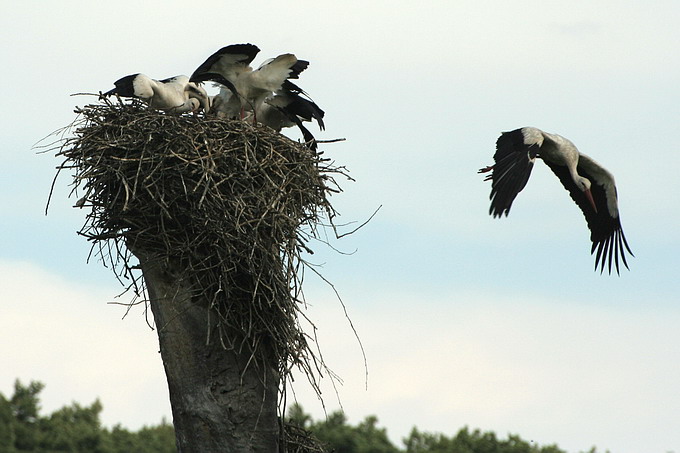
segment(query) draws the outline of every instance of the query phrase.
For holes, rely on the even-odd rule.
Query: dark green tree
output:
[[[414,427],[407,438],[403,439],[406,453],[452,453],[453,443],[451,439],[439,433],[428,433],[419,431],[418,429]]]
[[[356,437],[353,434],[352,429],[347,423],[346,417],[342,411],[337,411],[328,415],[325,421],[312,423],[309,430],[323,443],[331,447],[330,450],[336,453],[357,453]]]
[[[397,453],[398,449],[390,442],[385,428],[378,428],[378,418],[375,416],[367,416],[357,427],[355,430],[358,445],[357,452],[362,453]]]
[[[494,432],[483,432],[479,430],[470,431],[468,427],[463,427],[455,436],[450,437],[440,434],[425,433],[413,428],[409,436],[403,440],[407,453],[566,453],[555,445],[551,445],[542,447],[526,441],[515,435],[509,435],[507,440],[498,439]]]
[[[144,427],[136,433],[137,434],[140,446],[144,445],[144,449],[136,450],[142,453],[176,453],[174,426],[163,419],[160,425],[149,427]]]
[[[60,451],[78,453],[108,453],[106,448],[105,435],[100,422],[100,414],[103,407],[99,400],[95,400],[89,407],[84,407],[75,402],[54,412],[50,416],[40,420],[41,433],[39,443],[41,449],[47,451]]]
[[[305,413],[301,405],[295,402],[286,412],[286,418],[288,422],[300,427],[301,428],[308,429],[312,421],[312,417],[308,414]]]
[[[14,417],[11,404],[1,393],[0,396],[0,453],[13,453],[16,451],[14,447],[15,441],[15,434]]]
[[[114,426],[110,431],[105,431],[105,435],[106,453],[176,453],[175,436],[173,426],[163,419],[160,425],[142,428],[137,432],[131,432],[119,425]]]
[[[144,427],[134,433],[117,424],[110,430],[101,426],[100,417],[102,405],[98,399],[89,406],[82,406],[75,402],[58,410],[47,416],[40,416],[39,393],[45,386],[37,381],[25,386],[16,380],[13,398],[7,399],[0,393],[0,453],[176,453],[174,427],[164,419],[156,426]],[[356,426],[348,424],[346,415],[341,411],[333,412],[323,420],[317,422],[296,403],[287,410],[287,421],[309,431],[325,445],[328,452],[341,453],[566,453],[555,445],[540,446],[511,434],[505,439],[499,439],[494,432],[464,427],[451,437],[438,433],[423,432],[414,427],[407,438],[403,439],[404,449],[400,450],[390,442],[385,429],[378,426],[378,418],[370,415]],[[586,453],[597,453],[597,448],[593,447]]]
[[[14,419],[13,425],[14,435],[14,446],[18,451],[32,452],[37,450],[40,431],[39,430],[39,394],[44,387],[43,383],[33,381],[25,387],[17,378],[14,385],[14,393],[11,399],[9,400],[12,414]]]
[[[120,424],[116,424],[110,431],[107,431],[107,443],[109,453],[123,453],[140,451],[140,446],[138,442],[138,435],[129,431],[121,426]],[[171,442],[174,448],[174,436]]]
[[[57,453],[61,452],[76,453],[176,453],[174,431],[173,426],[164,420],[158,426],[144,427],[136,432],[131,432],[118,425],[109,431],[101,426],[100,417],[102,405],[98,399],[89,406],[82,406],[75,402],[58,410],[47,416],[40,416],[39,394],[45,386],[39,382],[33,382],[25,386],[17,379],[14,388],[14,395],[8,400],[0,393],[0,453]]]
[[[308,428],[320,441],[328,446],[330,451],[337,453],[398,453],[398,449],[389,441],[385,429],[377,427],[378,419],[374,416],[368,416],[356,427],[347,424],[347,419],[342,411],[333,412],[323,421],[307,423],[310,418],[301,409],[294,412],[295,418],[308,424]]]

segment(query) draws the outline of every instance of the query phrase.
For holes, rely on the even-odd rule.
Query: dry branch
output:
[[[123,103],[107,101],[77,109],[78,118],[72,126],[73,137],[64,140],[57,155],[65,159],[60,169],[73,169],[73,193],[81,196],[76,205],[90,210],[79,233],[89,239],[106,264],[111,265],[119,279],[126,279],[142,300],[146,297],[131,251],[144,250],[145,254],[161,257],[182,273],[174,278],[186,279],[194,290],[194,301],[207,301],[218,320],[218,328],[209,333],[227,348],[250,353],[253,367],[266,359],[261,350],[273,351],[284,382],[295,366],[305,372],[317,391],[318,376],[325,369],[322,361],[309,346],[314,340],[304,333],[301,324],[303,254],[311,252],[309,241],[319,237],[319,230],[332,223],[336,213],[328,199],[331,194],[341,191],[334,178],[348,176],[343,167],[272,130],[245,122],[185,115],[171,115],[149,109],[139,102]]]

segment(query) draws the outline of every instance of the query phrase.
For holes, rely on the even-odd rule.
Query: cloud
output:
[[[0,47],[0,53],[8,62],[3,98],[13,113],[0,126],[5,138],[1,201],[5,224],[0,247],[7,256],[40,262],[40,266],[14,261],[1,261],[0,341],[9,346],[0,350],[0,392],[9,393],[15,377],[45,381],[44,408],[51,411],[74,399],[84,404],[101,395],[106,423],[151,424],[170,412],[155,333],[146,327],[141,308],[122,321],[123,308],[104,304],[121,290],[96,260],[85,268],[89,243],[75,235],[85,213],[70,208],[66,173],[58,182],[49,217],[41,215],[58,158],[34,155],[29,147],[43,136],[73,120],[73,107],[91,100],[68,94],[109,88],[118,77],[141,70],[159,78],[190,71],[223,44],[252,41],[262,47],[261,59],[289,50],[312,62],[301,84],[327,112],[327,130],[319,138],[348,138],[323,150],[358,179],[334,199],[345,221],[365,220],[379,204],[384,208],[363,230],[332,245],[357,254],[339,257],[321,250],[313,257],[342,293],[368,352],[370,378],[367,392],[360,350],[331,294],[314,297],[326,359],[346,380],[341,394],[351,420],[376,413],[396,438],[416,424],[422,429],[452,432],[465,423],[584,450],[593,444],[616,451],[665,451],[680,443],[670,422],[678,418],[677,381],[676,238],[658,231],[677,231],[677,180],[664,176],[680,162],[676,148],[678,61],[676,53],[678,4],[664,0],[651,9],[646,3],[465,0],[408,5],[351,0],[347,2],[305,1],[299,8],[275,10],[265,3],[243,3],[235,7],[212,1],[189,9],[134,5],[138,14],[119,20],[117,8],[75,2],[18,6],[0,19],[13,40]],[[564,135],[616,174],[625,232],[636,257],[620,279],[593,274],[586,222],[549,169],[538,165],[508,219],[494,220],[487,215],[489,187],[475,171],[490,162],[499,132],[529,124]],[[229,22],[229,28],[206,26],[206,13]],[[202,29],[190,39],[168,40],[169,33]],[[325,389],[331,405],[333,389]]]
[[[106,304],[111,301],[126,302],[126,298],[114,299],[122,290],[114,284],[109,287],[89,287],[72,283],[29,263],[3,260],[0,264],[0,273],[3,277],[3,284],[0,288],[0,341],[4,346],[0,351],[0,391],[7,396],[12,394],[14,380],[19,377],[25,384],[31,380],[40,380],[47,386],[42,394],[43,413],[49,413],[73,401],[88,405],[96,398],[101,398],[104,408],[102,415],[103,422],[108,425],[119,423],[134,429],[146,424],[157,424],[163,416],[170,418],[168,395],[156,334],[146,325],[141,307],[134,307],[124,320],[125,307]]]
[[[672,448],[680,439],[668,420],[676,419],[680,398],[675,390],[680,374],[677,364],[680,333],[675,327],[680,320],[680,310],[672,308],[653,313],[637,308],[598,307],[583,297],[578,300],[558,296],[551,301],[517,291],[511,296],[501,294],[455,293],[444,296],[421,294],[381,294],[378,300],[352,300],[349,311],[366,351],[370,373],[366,390],[362,358],[355,339],[334,302],[319,302],[310,315],[317,325],[325,360],[345,380],[338,395],[352,423],[370,414],[377,415],[395,441],[408,434],[411,427],[453,434],[464,425],[495,431],[500,435],[511,432],[541,443],[557,442],[563,449],[584,450],[593,445],[614,451],[634,451],[641,446],[656,451]],[[318,418],[324,415],[311,392],[298,389],[297,394],[304,407]],[[325,383],[326,403],[330,411],[338,407],[332,389]],[[636,448],[626,440],[637,431],[639,437]]]

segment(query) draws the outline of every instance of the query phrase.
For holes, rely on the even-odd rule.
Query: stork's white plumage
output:
[[[224,86],[220,86],[219,92],[212,98],[211,105],[211,109],[212,113],[221,118],[230,119],[240,118],[241,104],[237,96],[234,95],[231,90]]]
[[[613,175],[588,156],[581,154],[573,143],[560,135],[547,133],[532,127],[525,127],[509,132],[505,132],[498,138],[494,158],[495,164],[479,170],[480,173],[492,171],[485,179],[492,181],[490,214],[496,217],[507,216],[514,200],[527,183],[536,158],[541,158],[558,177],[573,199],[583,212],[590,230],[592,243],[591,254],[596,252],[595,269],[600,265],[600,273],[604,270],[606,262],[610,274],[614,263],[617,274],[619,273],[619,256],[627,269],[626,251],[632,256],[621,226],[618,206],[617,193]]]
[[[120,96],[138,98],[148,103],[151,108],[177,113],[194,112],[201,108],[207,113],[210,108],[210,102],[205,89],[190,81],[188,76],[182,75],[162,80],[155,80],[143,74],[138,73],[121,78],[114,83],[115,88],[101,95],[110,96],[115,94]]]
[[[256,71],[250,65],[259,51],[256,45],[248,44],[237,44],[224,47],[212,55],[194,71],[190,79],[193,82],[213,81],[222,84],[238,98],[231,102],[239,101],[241,118],[245,111],[253,111],[256,118],[259,107],[263,104],[265,99],[281,88],[284,82],[290,78],[297,78],[302,71],[307,67],[308,62],[298,59],[292,54],[283,54],[262,64]]]
[[[220,92],[213,98],[212,109],[217,116],[225,118],[244,118],[247,112],[251,112],[254,122],[258,121],[278,131],[286,127],[298,126],[306,142],[312,149],[316,149],[316,142],[312,134],[304,126],[301,122],[316,120],[322,130],[324,129],[323,119],[324,113],[308,96],[304,91],[289,80],[298,78],[300,73],[308,67],[309,62],[297,59],[294,54],[283,54],[264,62],[256,71],[250,65],[260,50],[254,44],[236,44],[224,47],[213,54],[195,70],[190,79],[194,82],[212,81],[221,85]]]

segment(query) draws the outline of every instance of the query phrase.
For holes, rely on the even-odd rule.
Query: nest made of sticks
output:
[[[227,348],[247,348],[257,361],[263,344],[277,356],[282,378],[286,378],[295,365],[310,375],[320,367],[300,324],[303,253],[311,253],[308,243],[319,235],[320,226],[332,224],[336,213],[329,201],[330,194],[341,191],[334,178],[340,176],[349,178],[345,170],[321,154],[266,127],[236,120],[227,120],[191,115],[178,116],[156,111],[139,102],[126,103],[105,101],[76,109],[78,117],[71,127],[74,136],[64,140],[57,154],[65,159],[60,169],[73,169],[73,194],[81,197],[75,205],[90,209],[80,233],[90,239],[105,262],[112,264],[119,278],[129,278],[135,291],[145,297],[143,283],[137,274],[130,250],[142,249],[175,264],[192,283],[197,299],[208,300],[225,331],[243,333],[240,337],[220,336]]]

